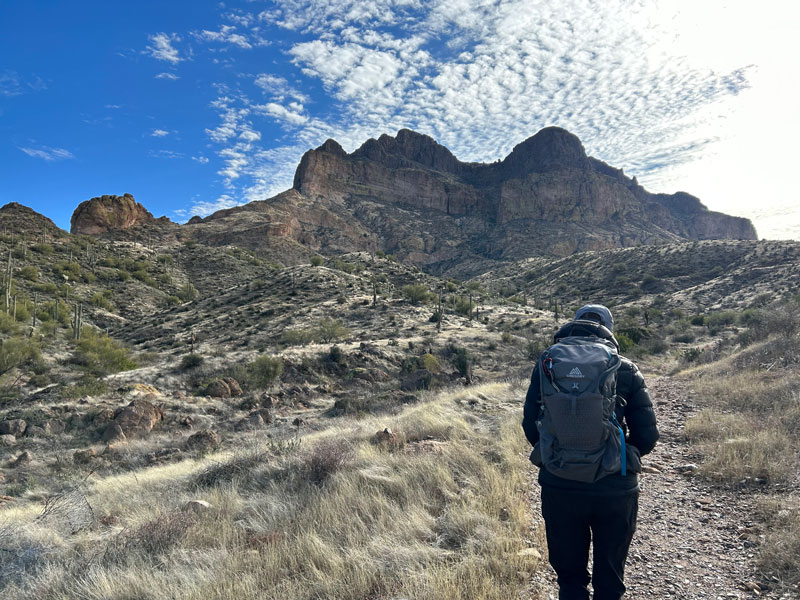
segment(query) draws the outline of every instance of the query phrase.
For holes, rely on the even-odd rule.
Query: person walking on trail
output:
[[[532,447],[531,461],[539,467],[542,512],[545,523],[549,560],[557,575],[560,600],[589,600],[589,582],[594,589],[594,600],[618,600],[625,594],[624,569],[629,547],[635,530],[638,507],[638,474],[641,470],[641,457],[653,449],[659,437],[653,406],[643,377],[634,363],[618,354],[619,346],[613,334],[613,317],[608,308],[599,304],[589,304],[578,310],[574,320],[561,327],[554,337],[555,344],[544,352],[534,368],[524,407],[523,430]],[[590,577],[588,566],[590,542],[593,546],[593,571]]]

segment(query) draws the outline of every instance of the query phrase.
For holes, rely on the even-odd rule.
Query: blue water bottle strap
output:
[[[624,433],[616,418],[616,414],[613,414],[611,420],[611,421],[617,428],[620,434],[621,452],[621,474],[623,477],[626,476],[626,444],[625,440]]]

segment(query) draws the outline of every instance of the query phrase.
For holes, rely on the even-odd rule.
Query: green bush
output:
[[[134,369],[138,366],[131,358],[127,349],[117,341],[90,328],[83,328],[82,338],[78,343],[72,358],[73,362],[83,368],[89,373],[95,376],[100,377],[116,372]]]
[[[317,324],[315,338],[324,343],[329,343],[346,337],[350,334],[350,330],[343,325],[340,321],[328,318],[324,318]]]
[[[129,272],[126,270],[122,269],[118,269],[117,272],[117,279],[120,281],[125,282],[129,280],[131,276]]]
[[[426,286],[422,284],[408,284],[401,289],[402,293],[410,303],[415,305],[427,302],[429,298],[432,294]]]
[[[29,281],[34,282],[38,280],[39,276],[39,272],[38,268],[32,265],[26,265],[18,270],[18,276]]]
[[[194,353],[189,354],[184,356],[181,361],[179,367],[180,371],[184,371],[200,366],[204,360],[202,356]]]
[[[620,347],[620,352],[626,353],[633,349],[636,344],[625,332],[619,332],[614,335]]]
[[[304,345],[313,341],[315,336],[314,330],[310,328],[300,328],[298,329],[292,329],[284,330],[281,336],[282,343],[289,345]]]
[[[90,299],[90,303],[94,306],[101,308],[110,312],[113,310],[113,306],[110,301],[111,294],[111,290],[104,290],[106,291],[94,293]]]
[[[179,291],[178,296],[183,302],[188,302],[199,298],[199,292],[191,282],[187,282]]]
[[[25,366],[32,366],[36,363],[41,362],[41,353],[38,345],[33,341],[24,337],[12,337],[4,340],[0,340],[0,377],[16,368],[21,368]]]
[[[87,396],[98,396],[107,393],[108,389],[107,384],[103,381],[90,376],[85,376],[74,385],[65,385],[60,388],[60,393],[63,398],[67,400],[75,400]]]
[[[322,257],[318,255],[315,255],[311,257],[310,262],[312,266],[321,266],[324,262]]]
[[[18,332],[19,328],[12,315],[4,312],[0,312],[0,333],[5,334],[13,334]]]
[[[265,355],[258,358],[248,365],[248,370],[250,373],[253,386],[258,389],[263,389],[267,388],[280,377],[283,370],[283,360],[279,357],[267,356]]]

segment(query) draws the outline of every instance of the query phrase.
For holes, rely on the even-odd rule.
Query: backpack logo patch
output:
[[[574,367],[569,373],[566,377],[573,378],[584,378],[583,374],[578,367]]]

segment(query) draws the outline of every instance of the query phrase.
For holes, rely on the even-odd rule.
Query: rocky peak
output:
[[[541,173],[563,169],[588,169],[591,165],[581,142],[577,136],[559,127],[548,127],[539,131],[538,133],[517,145],[502,163],[502,167],[508,176],[517,177],[523,176],[529,173]]]
[[[71,218],[71,233],[79,234],[99,235],[113,230],[124,230],[143,225],[156,223],[157,221],[149,211],[141,204],[136,202],[132,195],[127,193],[122,196],[110,195],[105,195],[82,202],[76,209]]]

